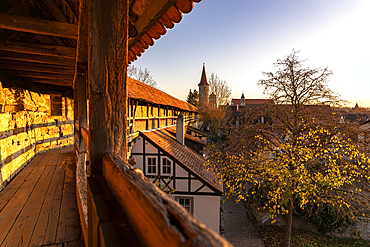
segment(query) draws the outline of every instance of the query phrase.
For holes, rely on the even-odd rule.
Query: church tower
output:
[[[204,104],[205,103],[209,102],[209,83],[208,85],[205,69],[205,65],[203,62],[203,69],[200,82],[198,85],[199,89],[200,101],[200,105]]]
[[[240,106],[245,106],[245,101],[244,92],[242,92],[240,104]]]

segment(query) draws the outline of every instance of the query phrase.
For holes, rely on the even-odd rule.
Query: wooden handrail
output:
[[[79,123],[76,119],[74,123],[76,129],[79,130],[80,128]]]
[[[111,154],[103,155],[102,174],[113,195],[128,218],[132,227],[135,231],[137,238],[142,240],[143,246],[177,246],[181,245],[194,246],[232,246],[229,242],[207,227],[146,178],[140,170],[134,168],[119,158]]]
[[[89,147],[89,139],[88,132],[87,128],[83,127],[81,127],[81,134],[85,141],[87,147]]]

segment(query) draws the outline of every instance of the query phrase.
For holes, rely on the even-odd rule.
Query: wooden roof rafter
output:
[[[159,39],[162,35],[166,34],[166,29],[170,29],[173,28],[175,23],[179,23],[181,21],[183,13],[189,13],[193,8],[195,2],[199,2],[202,0],[164,0],[148,1],[142,0],[130,4],[130,28],[129,51],[129,62],[136,60],[148,47],[153,45],[155,39]]]
[[[0,6],[3,11],[0,14],[0,31],[2,35],[0,41],[0,63],[7,61],[15,67],[6,70],[7,77],[17,77],[25,71],[53,74],[65,74],[65,71],[56,73],[57,69],[66,70],[68,74],[78,63],[87,64],[87,45],[88,41],[87,32],[87,23],[81,23],[81,19],[86,21],[87,8],[84,0],[4,0]],[[130,0],[129,7],[129,46],[128,59],[130,63],[135,60],[158,39],[162,36],[177,23],[181,21],[183,13],[189,13],[193,8],[194,4],[201,0]],[[25,65],[30,63],[36,65],[26,70]],[[85,64],[79,68],[88,68]],[[38,66],[41,70],[35,72]]]

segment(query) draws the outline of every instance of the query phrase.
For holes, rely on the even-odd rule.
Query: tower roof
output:
[[[207,81],[207,79],[205,69],[205,65],[203,62],[203,69],[200,82],[198,85],[198,86],[203,85],[209,85]]]

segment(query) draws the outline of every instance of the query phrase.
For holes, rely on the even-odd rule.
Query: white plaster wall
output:
[[[178,165],[176,165],[176,177],[188,177],[188,172]]]
[[[206,185],[205,187],[200,190],[200,192],[215,192],[212,190]]]
[[[194,216],[196,217],[208,227],[213,230],[217,233],[219,233],[220,213],[220,197],[218,196],[194,196]]]
[[[158,149],[156,148],[148,142],[146,140],[145,142],[145,150],[146,154],[158,154]]]
[[[141,155],[134,155],[132,156],[136,158],[136,163],[135,168],[137,168],[143,171],[143,156]]]
[[[142,144],[143,138],[139,136],[139,138],[138,136],[135,140],[134,146],[133,144],[132,151],[130,152],[135,153],[142,153],[143,151],[143,147],[142,149],[143,145]]]
[[[197,190],[197,189],[203,185],[203,183],[198,180],[191,180],[191,191],[193,192]]]
[[[188,190],[188,180],[186,179],[176,179],[176,191],[187,192]]]

